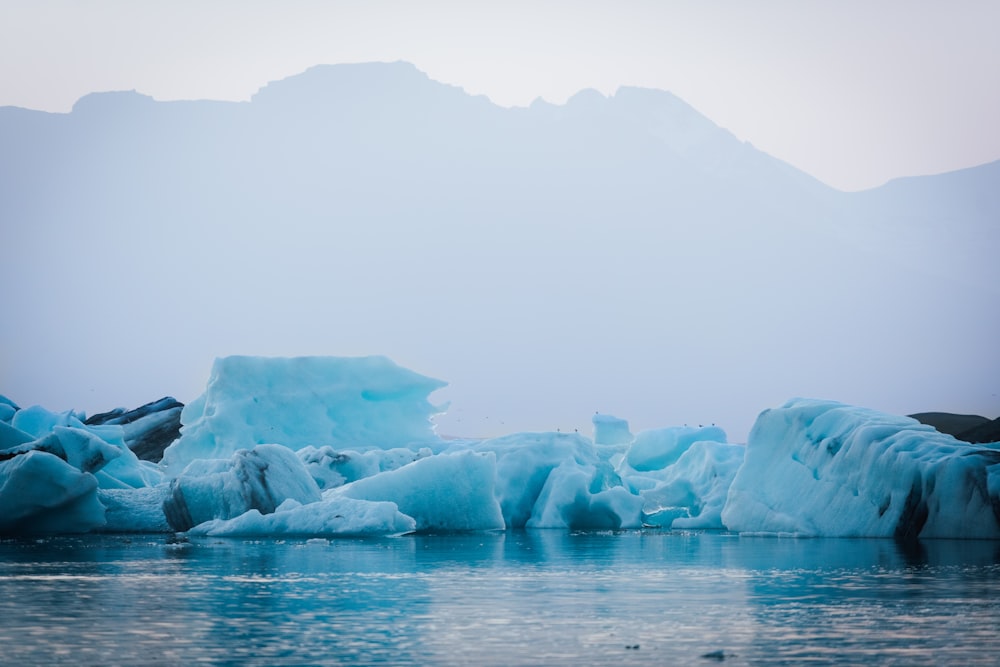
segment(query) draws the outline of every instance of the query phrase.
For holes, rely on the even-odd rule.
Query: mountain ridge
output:
[[[51,406],[77,399],[63,373],[97,388],[93,407],[138,403],[151,395],[196,396],[211,357],[232,354],[388,354],[400,363],[450,380],[464,402],[463,425],[506,414],[508,429],[588,428],[588,414],[620,412],[637,427],[721,420],[716,400],[751,406],[729,413],[735,433],[750,426],[758,409],[800,394],[822,396],[907,415],[915,404],[992,415],[999,323],[985,310],[997,288],[991,208],[968,207],[968,188],[979,192],[992,183],[993,172],[972,170],[949,177],[969,187],[918,184],[934,206],[918,206],[906,187],[862,195],[839,192],[733,136],[670,93],[626,86],[610,96],[586,91],[561,104],[506,108],[432,79],[407,64],[324,66],[267,86],[248,102],[157,101],[129,92],[85,96],[68,115],[0,108],[0,218],[16,252],[0,269],[1,281],[24,286],[8,297],[19,326],[0,329],[10,395],[66,391],[37,401]],[[40,373],[11,352],[44,344],[54,374]],[[141,339],[165,356],[121,357]],[[106,322],[95,321],[92,302],[110,304]],[[934,318],[914,328],[907,319],[930,308]],[[59,332],[79,331],[80,342],[63,346]]]
[[[161,101],[134,89],[98,91],[81,96],[68,112],[49,112],[13,106],[0,107],[0,113],[9,110],[57,117],[83,113],[121,111],[122,107],[147,111],[155,106],[165,109],[196,104],[226,107],[273,103],[294,103],[303,90],[315,92],[324,89],[327,94],[346,88],[353,92],[370,87],[370,81],[375,80],[378,88],[390,89],[396,94],[413,91],[428,85],[437,92],[449,95],[454,100],[463,99],[497,110],[531,111],[532,107],[543,108],[560,113],[580,104],[581,99],[588,98],[610,105],[637,95],[659,98],[673,111],[679,111],[684,115],[668,114],[672,120],[682,120],[666,133],[655,127],[649,128],[650,134],[664,141],[671,149],[687,158],[697,154],[697,137],[715,133],[714,140],[750,148],[762,156],[766,156],[782,169],[805,181],[812,181],[830,190],[836,190],[810,174],[743,141],[670,91],[648,87],[624,85],[608,96],[593,89],[583,89],[571,96],[562,104],[551,103],[539,97],[531,105],[520,107],[506,107],[495,104],[486,95],[470,95],[462,87],[437,81],[408,61],[399,60],[388,62],[373,62],[313,65],[300,73],[265,83],[245,101],[231,101],[206,99]],[[999,160],[939,173],[897,177],[881,185],[859,191],[865,193],[903,186],[926,179],[970,173],[1000,164]],[[346,102],[340,99],[323,97],[326,102]]]
[[[82,95],[68,112],[53,112],[8,105],[0,107],[0,113],[10,113],[14,109],[31,114],[45,114],[51,116],[64,116],[85,112],[113,101],[121,102],[136,109],[149,108],[150,104],[169,106],[182,106],[194,104],[237,105],[269,102],[275,95],[284,94],[288,99],[288,93],[306,81],[314,91],[317,83],[353,86],[352,91],[365,86],[365,76],[370,83],[373,72],[380,74],[375,80],[383,87],[400,84],[413,91],[421,84],[429,84],[440,92],[446,92],[455,99],[464,98],[500,110],[530,110],[534,107],[546,107],[563,111],[582,97],[595,96],[606,102],[613,102],[621,97],[637,94],[652,94],[670,102],[676,109],[681,109],[698,124],[710,127],[712,131],[720,130],[738,143],[745,145],[827,188],[834,189],[801,169],[754,147],[749,141],[740,141],[728,130],[720,126],[671,91],[641,86],[624,85],[608,96],[593,89],[582,89],[568,98],[563,104],[549,102],[540,97],[527,106],[504,107],[493,102],[485,95],[472,95],[459,86],[437,81],[408,61],[398,60],[314,65],[297,74],[266,82],[247,100],[237,101],[202,99],[161,101],[134,89],[97,91]],[[985,163],[938,173],[904,176],[891,179],[884,184],[858,191],[866,193],[923,179],[968,172],[1000,163],[999,159]]]

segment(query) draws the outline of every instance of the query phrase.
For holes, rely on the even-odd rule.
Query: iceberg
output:
[[[744,459],[745,447],[741,445],[727,444],[723,441],[698,440],[691,443],[675,462],[651,478],[656,480],[655,486],[638,492],[644,501],[643,510],[643,525],[678,529],[725,529],[721,514],[726,504],[731,484]]]
[[[112,490],[138,491],[161,483],[162,473],[154,464],[139,460],[125,442],[121,425],[90,426],[84,423],[81,415],[71,411],[55,413],[38,406],[21,409],[7,399],[3,399],[2,404],[14,407],[0,421],[0,534],[25,534],[76,533],[104,529],[107,525],[106,506],[100,494]],[[123,506],[116,505],[114,529],[134,525],[136,504],[128,494]],[[147,520],[141,524],[147,526],[152,524]]]
[[[303,504],[321,500],[319,488],[301,460],[289,448],[271,444],[236,451],[229,460],[209,459],[195,460],[177,477],[170,482],[170,492],[163,505],[163,511],[169,524],[174,530],[182,532],[207,521],[234,518],[254,509],[268,515],[289,498]]]
[[[120,408],[104,413],[94,415],[86,419],[84,423],[89,426],[104,425],[120,425],[126,445],[141,459],[156,462],[161,460],[164,449],[179,437],[180,420],[183,404],[172,397],[168,396],[141,406],[133,410],[127,410]]]
[[[63,426],[54,426],[51,432],[34,441],[7,449],[3,454],[10,456],[36,451],[52,454],[81,472],[88,473],[96,473],[122,454],[120,450],[94,434],[83,429]]]
[[[33,436],[21,430],[14,427],[7,421],[0,421],[0,451],[6,450],[10,448],[30,442],[34,440]]]
[[[634,471],[650,471],[661,470],[674,464],[696,442],[703,441],[726,442],[725,430],[714,426],[697,428],[684,426],[649,430],[640,433],[630,445],[627,455],[627,463]]]
[[[203,535],[219,537],[256,537],[279,536],[317,538],[398,535],[413,532],[416,528],[416,520],[400,512],[394,503],[358,500],[342,496],[332,496],[304,506],[289,498],[272,513],[263,515],[258,509],[253,509],[235,518],[227,520],[215,519],[202,523],[187,532],[191,535]]]
[[[20,408],[15,402],[3,395],[0,395],[0,424],[9,423],[13,417]],[[2,444],[3,440],[0,440],[0,444]]]
[[[577,530],[615,530],[641,527],[641,517],[642,499],[631,494],[616,480],[612,481],[596,466],[563,462],[549,473],[536,501],[531,516],[525,524],[527,528],[567,528]]]
[[[84,415],[70,411],[55,413],[38,406],[18,410],[12,417],[7,429],[8,439],[12,432],[16,433],[15,438],[26,442],[0,450],[10,452],[40,449],[54,454],[82,472],[94,473],[101,488],[139,488],[158,483],[162,480],[162,474],[157,466],[147,461],[141,461],[127,445],[122,425],[88,425],[83,420]]]
[[[503,529],[505,525],[494,491],[496,475],[496,463],[493,455],[467,451],[424,458],[397,469],[362,479],[328,493],[359,500],[380,501],[391,501],[406,515],[415,519],[415,529],[425,531],[450,531]]]
[[[387,450],[372,450],[361,452],[351,450],[337,451],[330,446],[316,447],[308,446],[296,452],[321,490],[326,490],[383,472],[397,469],[407,464],[432,455],[430,448],[422,448],[416,451],[404,448],[394,448]]]
[[[608,456],[615,450],[599,449],[591,439],[577,433],[516,433],[492,439],[471,446],[475,451],[492,453],[497,459],[497,494],[506,528],[638,528],[641,502],[638,498],[626,499],[611,489],[622,487],[622,483],[611,462],[601,456]],[[600,430],[608,423],[619,425],[622,420],[601,416],[595,423]]]
[[[741,532],[828,536],[921,538],[1000,538],[1000,444],[975,445],[959,441],[911,418],[894,416],[830,401],[795,398],[779,408],[762,412],[749,435],[745,460],[732,483],[721,519],[728,529]]]
[[[629,429],[628,421],[611,415],[597,413],[592,418],[592,422],[594,429],[594,434],[593,439],[596,445],[615,445],[626,444],[632,441],[633,437]]]
[[[441,441],[432,430],[431,417],[442,410],[431,405],[426,397],[446,384],[398,366],[385,357],[341,358],[327,357],[270,358],[235,356],[216,359],[205,393],[182,408],[180,438],[164,450],[162,465],[169,473],[179,474],[188,463],[197,459],[227,458],[238,450],[277,442],[295,451],[308,446],[359,450],[417,446],[440,447]]]
[[[105,509],[97,497],[97,480],[92,474],[80,471],[55,454],[38,450],[29,450],[0,463],[0,534],[71,533],[87,532],[105,525]]]
[[[671,426],[632,433],[624,418],[595,413],[593,438],[576,432],[515,433],[487,439],[446,440],[435,435],[429,394],[444,384],[402,368],[383,357],[272,359],[228,356],[215,362],[205,394],[180,411],[181,431],[158,464],[138,458],[128,443],[155,441],[180,408],[169,398],[131,412],[113,411],[89,419],[77,412],[54,413],[38,406],[21,409],[7,398],[0,403],[0,534],[65,533],[99,531],[132,533],[173,531],[192,535],[336,537],[434,532],[536,529],[577,530],[714,530],[773,535],[923,538],[1000,538],[1000,443],[970,444],[912,419],[824,400],[798,399],[760,413],[746,445],[729,443],[725,431],[717,426]]]

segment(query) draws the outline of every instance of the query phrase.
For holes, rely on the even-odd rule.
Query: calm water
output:
[[[0,660],[5,664],[167,664],[298,665],[304,664],[507,665],[999,664],[1000,657],[1000,543],[940,541],[904,548],[891,541],[747,538],[720,534],[571,534],[561,531],[322,541],[173,540],[164,536],[68,538],[0,541]]]

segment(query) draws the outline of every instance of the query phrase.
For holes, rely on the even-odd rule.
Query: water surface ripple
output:
[[[930,541],[906,546],[890,540],[778,539],[707,533],[577,533],[534,531],[353,540],[180,540],[165,536],[89,536],[0,541],[0,637],[4,664],[141,665],[471,665],[652,665],[879,664],[883,665],[996,664],[1000,649],[1000,543],[984,541]]]

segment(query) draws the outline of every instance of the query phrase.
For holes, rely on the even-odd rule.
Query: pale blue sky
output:
[[[0,5],[0,104],[66,112],[79,97],[93,91],[134,89],[160,99],[248,99],[260,86],[321,63],[408,60],[437,80],[455,84],[504,106],[529,104],[537,96],[557,103],[586,86],[610,93],[623,84],[670,89],[739,137],[838,188],[852,190],[876,186],[893,177],[946,171],[1000,159],[1000,49],[995,45],[1000,3],[988,1],[931,2],[891,1],[804,2],[793,0],[757,2],[396,2],[314,1],[266,2],[237,0],[149,2],[4,0]]]

